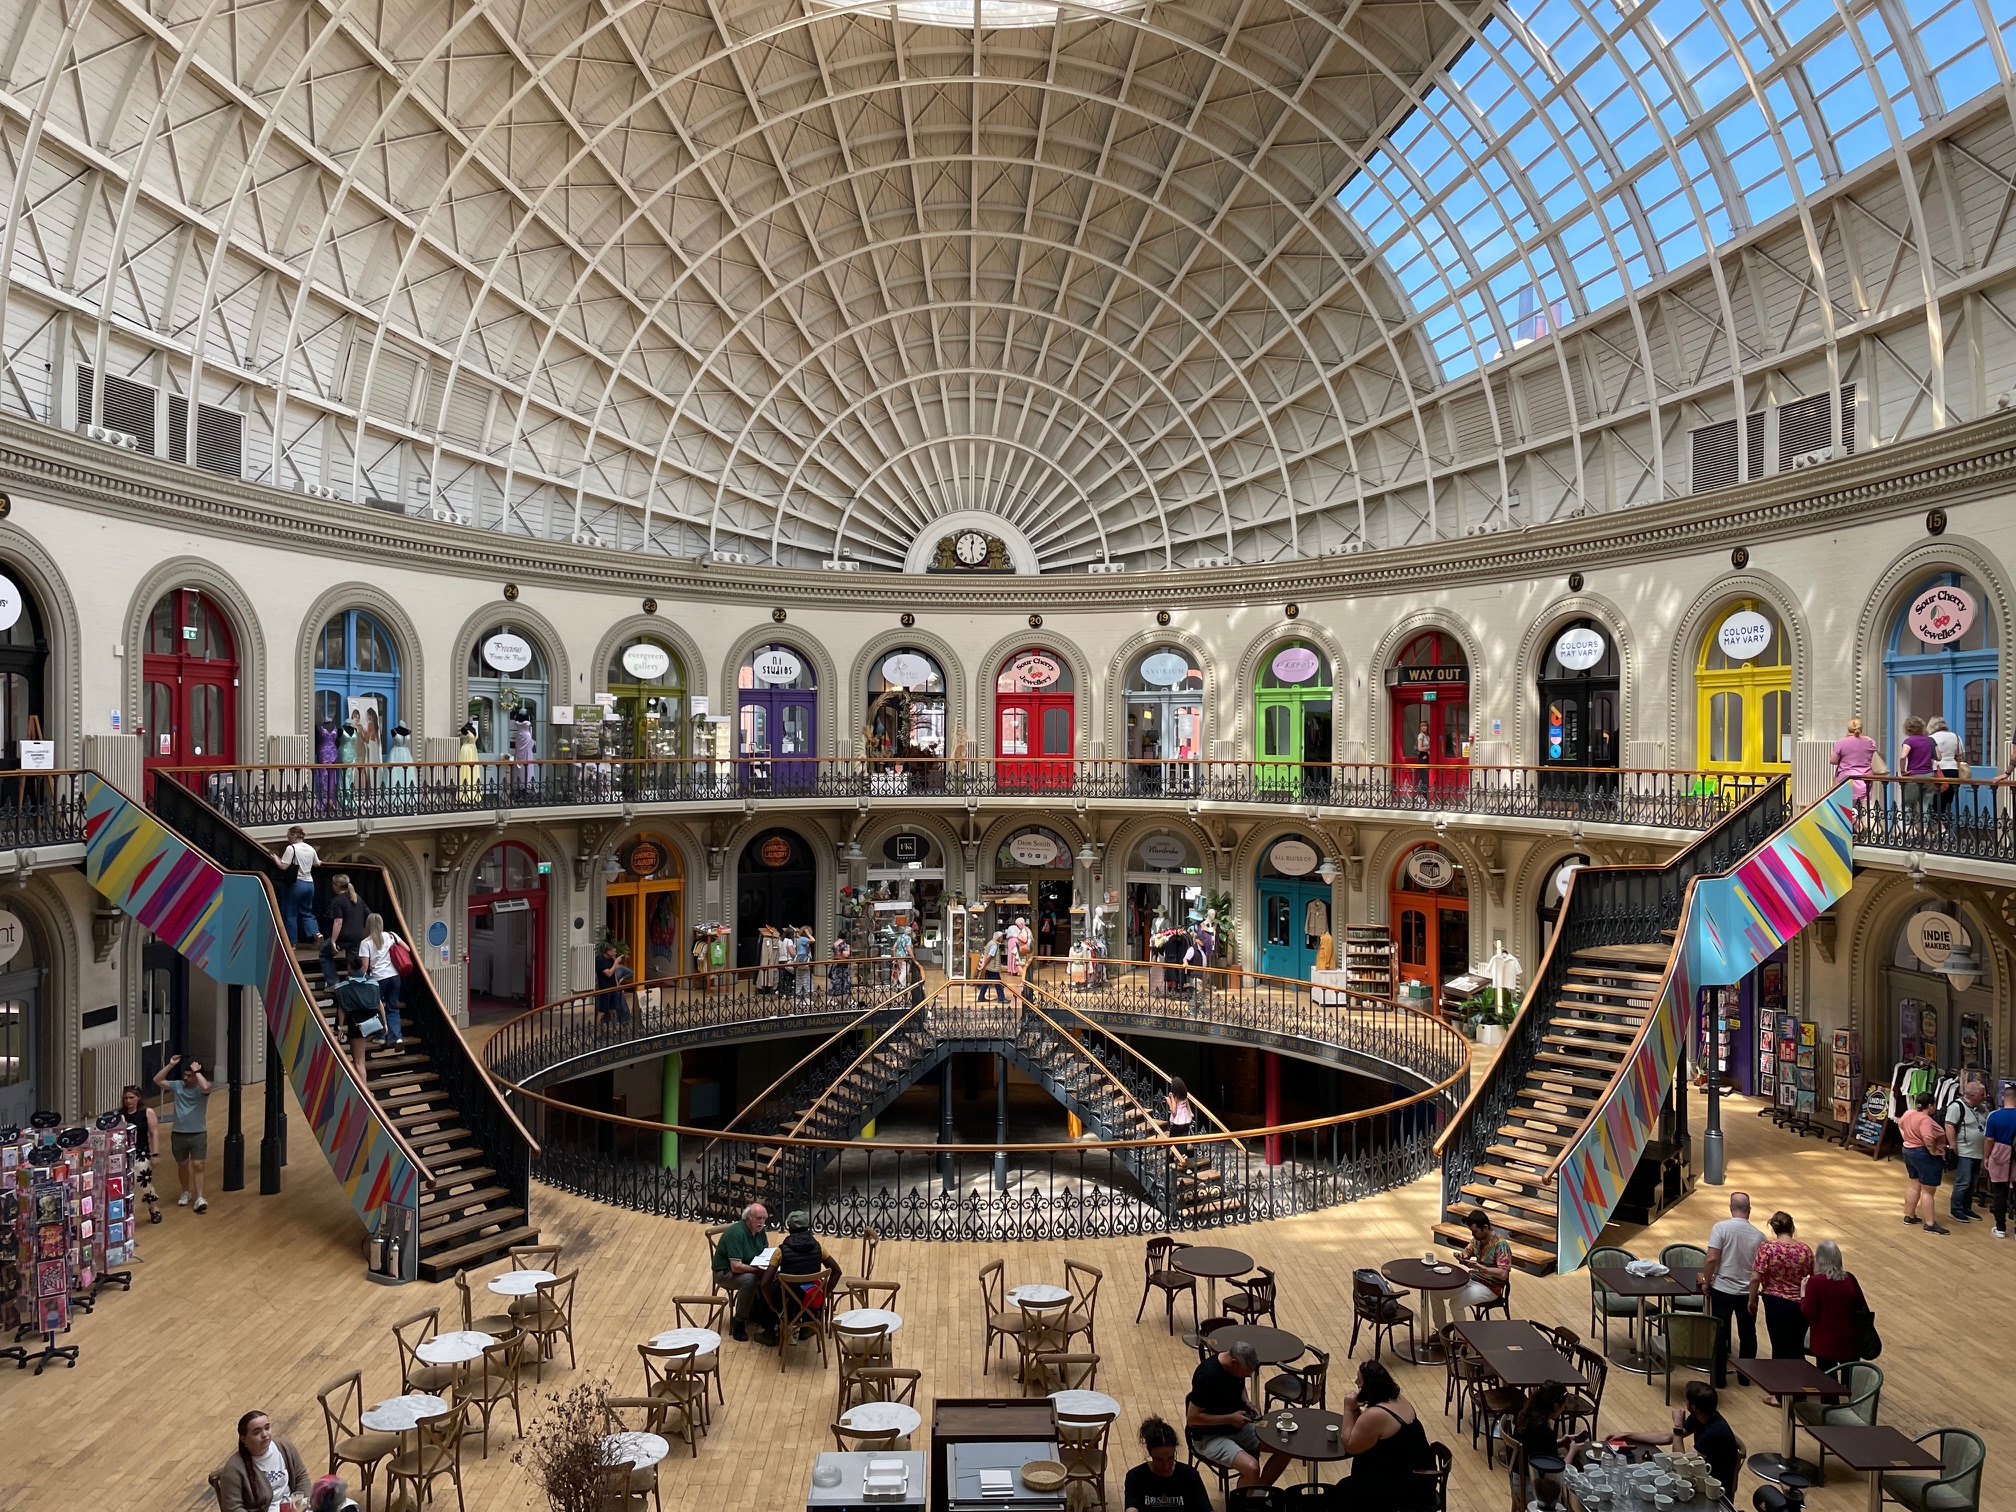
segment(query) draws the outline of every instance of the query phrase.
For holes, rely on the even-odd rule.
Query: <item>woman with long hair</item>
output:
[[[374,912],[367,916],[364,936],[358,947],[359,958],[380,994],[381,1010],[385,1025],[385,1047],[397,1050],[404,1043],[400,1018],[401,978],[391,959],[392,946],[404,943],[396,933],[386,929],[382,915]]]
[[[146,1103],[140,1086],[130,1083],[122,1091],[119,1111],[131,1130],[134,1156],[133,1178],[140,1200],[147,1206],[150,1223],[162,1222],[152,1164],[158,1153],[158,1120],[155,1110]]]
[[[287,1506],[293,1494],[307,1495],[311,1483],[303,1458],[290,1441],[275,1435],[269,1415],[260,1409],[245,1413],[237,1422],[237,1451],[216,1471],[216,1488],[220,1512],[274,1512]]]
[[[1352,1458],[1349,1503],[1364,1512],[1408,1512],[1430,1505],[1434,1461],[1418,1412],[1402,1393],[1391,1373],[1378,1361],[1361,1363],[1355,1389],[1345,1397],[1341,1408],[1343,1445]]]

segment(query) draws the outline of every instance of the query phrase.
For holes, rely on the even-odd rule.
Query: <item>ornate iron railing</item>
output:
[[[19,849],[83,843],[85,839],[83,781],[88,774],[73,770],[39,772],[14,770],[0,773],[0,848]]]
[[[1867,792],[1856,801],[1853,835],[1857,846],[2016,864],[2016,778],[1972,779],[1940,779],[1873,776],[1856,780]]]

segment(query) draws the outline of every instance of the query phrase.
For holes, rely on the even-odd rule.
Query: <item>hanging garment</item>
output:
[[[536,776],[532,764],[534,760],[535,736],[533,721],[527,717],[520,717],[521,712],[514,712],[510,732],[510,754],[519,788],[528,791],[535,785]]]
[[[326,809],[332,805],[337,786],[337,773],[330,769],[338,759],[338,738],[335,726],[324,724],[317,726],[315,762],[324,769],[316,773],[315,783],[319,806]]]
[[[473,800],[480,791],[480,773],[476,726],[472,720],[461,728],[459,751],[461,796],[466,800]]]
[[[1320,899],[1311,899],[1305,907],[1304,933],[1311,938],[1329,933],[1329,907],[1327,901]]]
[[[388,786],[409,795],[417,785],[417,775],[410,743],[411,731],[401,724],[391,731],[391,741],[386,778]]]

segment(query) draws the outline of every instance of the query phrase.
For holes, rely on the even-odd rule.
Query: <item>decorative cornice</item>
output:
[[[0,416],[0,482],[93,512],[358,560],[565,588],[703,596],[714,602],[831,602],[838,594],[857,604],[943,609],[995,609],[1010,595],[1018,605],[1093,609],[1350,597],[1530,578],[1787,537],[1955,504],[2001,489],[2016,490],[2016,410],[1987,417],[1795,473],[1783,473],[1715,492],[1518,530],[1336,558],[1222,569],[1015,577],[986,580],[890,573],[850,573],[843,584],[821,571],[737,568],[518,537],[327,501],[122,451],[17,416]]]

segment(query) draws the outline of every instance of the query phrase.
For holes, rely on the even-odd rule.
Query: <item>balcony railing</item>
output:
[[[0,772],[0,849],[19,849],[83,843],[85,805],[82,784],[86,774],[78,771],[14,771]]]
[[[2016,864],[2016,779],[1944,779],[1871,776],[1860,780],[1866,791],[1856,805],[1854,838],[1857,846]]]
[[[1467,814],[1704,830],[1765,784],[1769,776],[1709,771],[1340,763],[1027,759],[736,759],[511,761],[164,768],[155,773],[189,785],[243,826],[545,808],[788,800],[1025,798],[1160,803],[1204,802]]]

